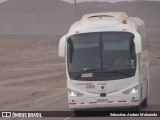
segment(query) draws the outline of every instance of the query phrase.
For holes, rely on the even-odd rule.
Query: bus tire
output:
[[[148,81],[147,84],[147,88],[146,93],[146,97],[141,104],[141,108],[142,107],[144,108],[148,106],[148,96],[147,98],[148,92]]]
[[[83,115],[83,111],[74,111],[74,113],[76,116],[80,116]]]
[[[133,106],[132,111],[137,112],[141,111],[140,110],[140,105],[134,107]]]
[[[148,101],[147,96],[143,101],[141,105],[141,107],[145,108],[146,107],[148,106]]]

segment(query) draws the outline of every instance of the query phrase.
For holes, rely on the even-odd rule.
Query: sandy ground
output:
[[[42,97],[51,96],[55,95],[55,94],[63,91],[64,92],[66,88],[65,73],[65,67],[64,60],[61,58],[56,55],[58,54],[52,54],[48,55],[38,56],[26,57],[22,57],[18,56],[17,58],[12,58],[8,57],[2,58],[1,56],[0,63],[0,110],[4,110],[9,107],[26,102],[31,101],[42,98]]]
[[[69,111],[67,99],[67,93],[65,71],[65,62],[63,58],[59,57],[57,53],[57,49],[54,52],[52,48],[48,52],[48,45],[45,45],[38,42],[34,42],[31,44],[27,44],[24,40],[20,45],[25,47],[18,48],[12,44],[11,49],[8,53],[5,49],[5,45],[7,46],[10,44],[7,42],[0,41],[0,45],[3,46],[3,50],[0,51],[1,56],[0,57],[0,111]],[[159,98],[160,98],[158,88],[159,90],[160,58],[160,32],[154,33],[149,32],[147,35],[149,47],[150,69],[150,83],[149,106],[141,110],[145,111],[159,111],[160,107]],[[75,118],[73,114],[69,117],[63,117],[41,118],[37,118],[37,120],[64,120],[87,119],[85,120],[91,119],[95,120],[97,119],[102,120],[107,118],[103,117],[93,117],[87,118],[89,117],[81,118],[82,117]],[[18,120],[21,118],[4,118],[4,120]],[[130,118],[116,118],[122,120],[127,119],[125,120],[130,120]],[[158,118],[145,118],[149,120],[152,119],[158,120]],[[35,120],[35,118],[31,119],[32,118],[26,118],[26,120]],[[111,117],[106,119],[114,120],[115,119]],[[56,41],[56,49],[58,45]],[[142,118],[136,118],[140,120],[144,118]],[[7,54],[1,54],[5,52]],[[18,51],[14,51],[18,49]],[[25,118],[22,119],[25,120]]]
[[[0,40],[1,45],[0,58],[0,110],[4,110],[11,107],[11,106],[15,106],[17,104],[21,104],[29,101],[33,101],[48,96],[53,96],[61,92],[62,92],[66,91],[66,87],[65,68],[64,59],[60,57],[58,57],[57,52],[57,48],[56,51],[53,49],[48,50],[48,41],[44,43],[44,42],[35,41],[31,43],[29,42],[24,41],[26,40],[17,41],[13,39],[13,41],[4,40]],[[57,45],[55,40],[53,43]],[[18,110],[23,110],[23,107]]]

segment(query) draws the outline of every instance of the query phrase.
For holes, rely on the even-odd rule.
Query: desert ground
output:
[[[10,38],[6,35],[1,35],[0,45],[1,50],[0,67],[0,110],[11,110],[12,107],[17,105],[26,103],[45,98],[49,96],[51,97],[62,92],[66,91],[65,87],[66,83],[65,76],[65,64],[63,58],[58,57],[57,52],[57,44],[54,48],[54,45],[58,43],[56,39],[60,39],[55,37],[56,36],[28,35],[10,35]],[[21,107],[16,110],[25,110]],[[26,104],[26,109],[29,104]]]
[[[41,40],[38,35],[10,35],[8,38],[8,35],[1,35],[3,39],[0,40],[1,44],[0,45],[3,50],[1,50],[0,69],[0,111],[68,111],[69,109],[67,103],[67,90],[66,86],[65,65],[65,59],[58,56],[58,41],[61,36],[52,36],[40,35]],[[157,111],[160,110],[159,96],[158,93],[159,87],[159,83],[160,57],[160,33],[151,32],[147,34],[149,48],[150,66],[150,88],[149,103],[149,107],[141,110]],[[11,38],[14,40],[11,46],[10,42]],[[7,51],[9,47],[12,50]],[[56,119],[64,119],[62,118],[53,118]]]

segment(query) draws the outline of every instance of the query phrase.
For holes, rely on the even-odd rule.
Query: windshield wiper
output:
[[[100,72],[113,73],[118,73],[126,76],[131,77],[132,75],[124,73],[125,72],[117,71],[108,71],[108,69],[90,69],[82,71],[81,75],[82,73],[93,72]]]
[[[88,70],[84,70],[80,72],[80,74],[74,79],[79,79],[83,73],[95,72],[99,72],[112,73],[116,73],[124,75],[128,77],[133,77],[131,76],[133,75],[129,74],[119,71],[109,71],[106,69],[86,69]]]
[[[124,73],[125,72],[115,71],[105,71],[108,73],[117,73],[130,77],[132,77],[132,75]]]

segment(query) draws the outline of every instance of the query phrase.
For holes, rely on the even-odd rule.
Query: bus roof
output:
[[[70,36],[74,34],[85,33],[92,32],[109,31],[125,31],[130,32],[134,34],[137,29],[138,26],[143,25],[144,25],[144,23],[140,18],[132,17],[128,17],[128,15],[126,13],[122,12],[102,12],[100,13],[93,13],[84,15],[81,19],[73,24],[70,29],[68,33],[68,36]]]

